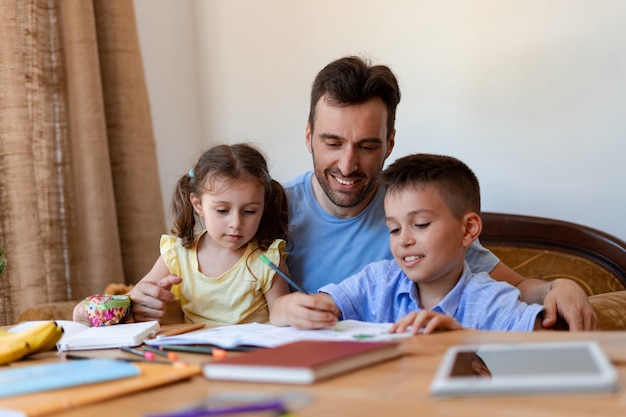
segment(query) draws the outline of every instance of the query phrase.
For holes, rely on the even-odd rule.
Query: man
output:
[[[291,276],[308,291],[315,291],[327,283],[340,281],[361,270],[366,264],[383,259],[392,259],[385,219],[383,204],[384,191],[380,189],[378,177],[394,146],[396,107],[400,100],[400,92],[395,75],[387,66],[371,66],[360,57],[345,57],[330,63],[319,72],[313,83],[309,117],[306,128],[306,145],[313,158],[314,171],[306,173],[285,184],[289,199],[292,246],[287,261]],[[594,330],[598,328],[597,318],[585,294],[579,286],[571,280],[560,279],[550,282],[522,277],[499,261],[496,256],[476,242],[469,248],[466,260],[474,272],[486,271],[495,279],[511,283],[519,289],[525,302],[545,304],[543,327],[553,327],[559,314],[568,322],[570,330]],[[172,275],[155,284],[140,283],[130,292],[136,321],[160,319],[163,315],[166,303],[173,301],[174,297],[169,289],[181,279]],[[307,317],[307,308],[324,310],[325,306],[307,305],[309,298],[301,300],[296,297],[289,300],[302,301],[296,313]]]
[[[314,170],[301,175],[284,185],[289,198],[292,245],[287,262],[291,276],[308,291],[313,292],[327,283],[338,282],[358,272],[368,263],[384,259],[392,259],[383,206],[383,192],[379,185],[379,175],[394,146],[396,107],[400,100],[400,92],[396,78],[387,66],[372,66],[359,57],[345,57],[330,63],[318,73],[312,87],[309,118],[306,128],[306,146],[312,155]],[[583,290],[571,280],[560,279],[550,282],[522,277],[501,262],[496,256],[476,242],[470,247],[466,259],[472,271],[487,271],[494,279],[508,282],[518,288],[525,302],[544,304],[545,313],[542,326],[553,327],[559,314],[566,320],[571,330],[596,330],[598,325],[596,316]],[[305,299],[298,314],[307,315]]]

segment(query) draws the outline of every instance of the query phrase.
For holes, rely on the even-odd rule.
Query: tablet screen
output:
[[[492,344],[476,346],[458,346],[450,348],[445,354],[431,387],[431,392],[436,395],[454,394],[458,395],[484,393],[538,393],[576,391],[615,391],[617,384],[617,373],[600,348],[595,342],[578,342],[552,343],[514,344]]]
[[[573,346],[566,349],[533,349],[516,351],[498,350],[483,348],[474,349],[466,351],[457,351],[453,358],[453,363],[450,375],[454,377],[465,376],[482,376],[486,377],[501,376],[520,376],[545,375],[584,374],[594,375],[601,372],[599,365],[594,359],[586,346]]]

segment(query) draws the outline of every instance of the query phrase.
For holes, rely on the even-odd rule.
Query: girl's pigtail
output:
[[[196,179],[191,174],[194,171],[190,171],[190,174],[181,177],[178,181],[175,188],[172,201],[171,208],[173,219],[173,225],[171,232],[182,240],[182,245],[187,248],[193,246],[196,221],[194,209],[191,203],[190,198],[191,193],[194,188],[193,183]]]
[[[266,202],[263,215],[260,222],[256,237],[261,249],[267,250],[273,241],[279,238],[289,241],[289,227],[288,204],[287,196],[284,189],[280,183],[274,180],[270,179],[266,198]]]

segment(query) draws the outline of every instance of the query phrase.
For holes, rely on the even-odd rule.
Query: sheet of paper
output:
[[[392,323],[371,323],[352,320],[345,320],[337,323],[334,328],[315,330],[299,330],[292,327],[279,327],[268,324],[255,323],[225,326],[168,337],[154,338],[144,342],[153,345],[176,344],[182,345],[201,344],[215,345],[227,349],[242,345],[247,345],[265,347],[273,347],[301,340],[343,340],[382,341],[396,339],[410,336],[410,333],[398,334],[387,333]]]

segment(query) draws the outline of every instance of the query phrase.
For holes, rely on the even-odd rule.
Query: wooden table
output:
[[[458,344],[476,344],[492,342],[526,342],[580,340],[597,340],[618,369],[622,386],[626,386],[626,332],[594,332],[578,333],[556,332],[508,333],[464,330],[417,336],[402,341],[402,348],[407,354],[399,359],[386,362],[311,385],[303,386],[209,381],[200,376],[181,382],[101,403],[81,407],[57,415],[82,417],[143,416],[149,413],[167,412],[183,408],[213,395],[229,393],[249,394],[254,393],[305,396],[310,398],[310,404],[293,412],[298,416],[449,416],[478,417],[495,416],[500,417],[531,416],[535,417],[610,416],[626,415],[626,389],[616,394],[596,394],[517,396],[458,398],[433,398],[429,393],[429,386],[446,348]],[[190,361],[207,360],[207,356],[188,354],[183,358]]]

